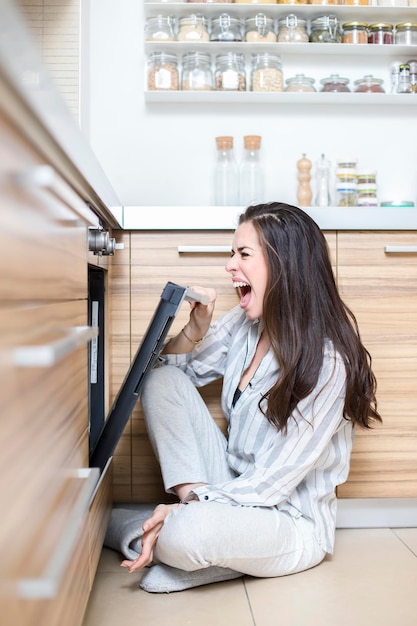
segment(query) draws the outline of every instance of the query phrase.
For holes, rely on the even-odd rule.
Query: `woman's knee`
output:
[[[144,384],[142,394],[142,401],[146,403],[151,396],[153,402],[155,398],[162,397],[168,394],[172,396],[172,394],[179,386],[180,382],[184,380],[185,374],[175,366],[164,366],[155,368],[149,372]]]

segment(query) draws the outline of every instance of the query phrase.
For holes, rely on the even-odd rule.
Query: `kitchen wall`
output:
[[[73,115],[78,121],[79,115],[79,85],[80,57],[79,42],[80,20],[80,0],[16,0],[16,4],[20,9],[35,42],[40,50],[44,64],[48,69],[58,89]]]
[[[123,204],[128,205],[176,205],[207,206],[211,199],[211,172],[214,159],[216,134],[232,134],[235,138],[238,159],[242,153],[243,134],[260,134],[263,138],[263,157],[267,182],[267,198],[295,203],[297,183],[296,162],[304,152],[314,163],[323,151],[332,162],[334,168],[338,156],[351,155],[357,157],[362,168],[377,169],[380,199],[406,198],[417,201],[417,143],[416,139],[417,97],[415,107],[399,105],[326,105],[165,103],[144,102],[144,6],[142,0],[123,0],[116,5],[112,0],[86,0],[82,4],[82,90],[81,111],[82,126]],[[385,86],[389,91],[389,64],[383,56],[379,61],[352,56],[347,61],[338,56],[328,61],[322,71],[316,72],[316,78],[324,77],[332,69],[352,79],[361,77],[370,70],[368,63],[374,63],[373,74],[384,78]],[[311,59],[299,57],[298,65],[284,66],[284,79],[301,70],[307,75],[314,70]],[[325,15],[327,7],[320,7]]]

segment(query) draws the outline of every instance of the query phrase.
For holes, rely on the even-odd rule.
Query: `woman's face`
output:
[[[240,298],[240,306],[244,311],[248,319],[257,319],[262,317],[264,295],[266,290],[268,277],[268,270],[267,259],[261,246],[257,232],[252,223],[253,222],[245,222],[238,226],[235,232],[232,245],[232,252],[230,260],[226,263],[226,269],[231,275],[233,284],[238,290]]]

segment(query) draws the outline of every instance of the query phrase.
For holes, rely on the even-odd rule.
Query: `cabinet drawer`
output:
[[[101,553],[111,511],[112,503],[112,482],[113,478],[112,465],[111,460],[102,475],[89,510],[89,544],[90,566],[90,587],[92,587],[94,579]]]
[[[2,522],[1,547],[4,562],[12,562],[17,548],[14,538],[17,529],[29,519],[34,526],[41,522],[45,510],[53,501],[62,486],[62,482],[68,470],[81,461],[83,465],[88,465],[88,449],[84,442],[88,421],[88,367],[86,334],[81,345],[71,345],[68,353],[48,367],[27,367],[13,364],[18,341],[20,346],[47,341],[52,331],[47,332],[48,327],[54,327],[56,334],[74,326],[85,328],[87,316],[86,303],[81,301],[35,307],[22,307],[8,310],[0,309],[0,322],[3,328],[9,328],[9,334],[1,339],[2,362],[9,365],[5,379],[0,380],[0,392],[2,400],[2,427],[0,431],[0,496],[9,513]],[[23,532],[18,548],[30,549],[30,535]]]
[[[83,201],[51,167],[44,165],[42,158],[31,149],[10,126],[0,119],[0,131],[3,135],[0,150],[0,191],[2,199],[2,248],[0,300],[52,300],[86,297],[87,285],[87,238],[88,226],[97,225],[97,219]]]

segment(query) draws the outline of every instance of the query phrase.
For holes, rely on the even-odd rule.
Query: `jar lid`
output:
[[[201,24],[205,26],[206,26],[208,22],[207,18],[202,14],[191,14],[185,17],[179,18],[179,24],[183,26],[186,25],[194,25]]]
[[[334,83],[343,84],[345,85],[349,83],[349,79],[341,77],[337,74],[333,74],[328,77],[321,79],[320,82],[322,84]]]
[[[293,77],[289,78],[285,80],[286,84],[290,85],[299,84],[305,84],[307,83],[313,85],[315,81],[315,79],[313,78],[307,77],[303,74],[297,74]]]
[[[381,79],[373,77],[373,75],[365,75],[363,78],[355,80],[353,85],[359,85],[365,83],[368,85],[382,85],[384,81]]]
[[[245,19],[245,25],[248,26],[254,26],[257,28],[262,28],[262,27],[273,25],[273,18],[269,17],[262,13],[258,13],[257,15],[253,17],[249,17]]]
[[[234,26],[239,25],[239,27],[241,23],[239,18],[232,17],[232,16],[226,13],[223,13],[217,17],[212,19],[212,27],[215,23],[216,26],[219,25],[223,28],[227,28],[232,25]]]
[[[149,63],[159,63],[163,65],[166,64],[172,64],[176,65],[178,61],[177,57],[175,54],[159,51],[155,51],[149,55],[148,59]]]
[[[367,28],[368,26],[368,24],[364,22],[352,21],[354,22],[348,22],[343,24],[343,29],[350,28]]]
[[[192,61],[198,62],[200,61],[208,63],[211,65],[211,56],[209,53],[194,51],[191,51],[184,53],[182,57],[182,62],[184,63],[188,63]]]
[[[376,23],[374,24],[370,24],[368,28],[370,29],[368,30],[382,30],[380,29],[392,30],[393,28],[393,24],[385,23]]]
[[[245,61],[245,58],[244,53],[234,52],[227,52],[225,53],[221,53],[216,55],[216,62],[226,61],[231,62],[236,62],[240,63]]]
[[[399,208],[406,208],[413,207],[415,206],[413,201],[403,200],[394,200],[390,201],[385,201],[380,203],[381,208],[382,207]]]
[[[412,23],[408,22],[410,23],[401,23],[396,25],[396,30],[401,29],[417,29],[417,23]]]
[[[271,53],[265,52],[263,53],[253,53],[251,57],[252,65],[256,65],[258,63],[263,63],[268,64],[270,61],[274,64],[282,66],[281,65],[281,58],[277,55]]]
[[[278,20],[279,27],[280,26],[286,26],[289,28],[295,28],[298,26],[303,27],[306,25],[306,21],[307,20],[298,18],[295,14],[290,14],[285,18]]]
[[[320,16],[311,20],[311,26],[326,26],[326,27],[330,24],[334,24],[338,22],[337,16],[333,15],[323,15],[325,16]]]
[[[262,136],[256,135],[247,135],[249,136],[244,136],[244,145],[245,149],[260,149]]]
[[[233,147],[233,136],[219,136],[215,138],[217,149],[232,149]]]

